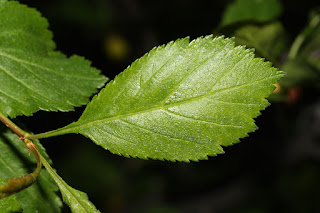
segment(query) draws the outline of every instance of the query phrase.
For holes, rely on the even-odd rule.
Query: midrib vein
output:
[[[55,70],[42,65],[37,63],[31,62],[25,60],[14,56],[9,53],[5,52],[3,48],[0,48],[0,56],[2,56],[10,59],[17,62],[28,65],[32,66],[45,70],[54,74],[57,75],[65,77],[77,78],[82,80],[95,81],[100,79],[94,78],[88,78],[87,76],[71,75],[66,74],[66,72],[58,72]],[[52,60],[61,60],[63,59],[52,57],[54,56],[52,56],[42,57],[44,58],[52,58]],[[28,54],[28,53],[20,51],[15,49],[11,49],[11,51],[16,51],[21,53]],[[34,58],[40,58],[40,56],[35,55]],[[64,60],[70,60],[70,58],[64,58]]]
[[[45,133],[37,134],[38,135],[46,135],[49,137],[54,136],[71,133],[78,133],[80,132],[76,130],[78,129],[85,128],[88,126],[104,122],[108,122],[135,115],[146,113],[153,111],[170,108],[171,107],[177,106],[196,101],[210,96],[218,93],[243,87],[261,82],[265,81],[282,76],[282,74],[281,73],[262,79],[251,82],[245,83],[240,85],[236,85],[232,87],[225,88],[215,91],[209,92],[203,95],[184,100],[179,102],[175,102],[170,104],[164,105],[159,106],[144,110],[129,113],[101,119],[88,122],[76,125],[78,121],[74,123],[56,130],[50,131]],[[240,104],[244,104],[246,103],[242,103]],[[39,139],[42,138],[41,136]]]

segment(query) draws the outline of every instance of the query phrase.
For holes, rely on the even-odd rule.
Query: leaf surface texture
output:
[[[269,104],[265,98],[275,89],[273,85],[283,74],[262,59],[254,57],[253,51],[240,46],[235,47],[233,39],[215,38],[208,36],[199,38],[190,42],[188,38],[181,39],[153,49],[126,69],[105,87],[90,103],[78,121],[54,132],[55,135],[70,133],[80,133],[90,138],[97,144],[115,153],[129,157],[147,158],[176,161],[197,161],[223,152],[222,146],[228,146],[238,142],[240,138],[257,129],[253,119]]]
[[[89,102],[88,98],[97,91],[97,88],[102,87],[106,80],[104,76],[100,75],[100,71],[90,66],[90,62],[79,56],[72,56],[68,58],[60,52],[54,51],[56,45],[52,40],[52,34],[48,29],[48,23],[46,19],[42,17],[40,13],[33,9],[14,1],[0,1],[0,104],[0,111],[7,116],[14,117],[18,115],[30,115],[38,110],[57,111],[66,111],[73,110],[75,106],[80,106]]]

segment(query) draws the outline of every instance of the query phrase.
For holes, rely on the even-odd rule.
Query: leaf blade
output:
[[[91,67],[90,62],[79,56],[73,56],[69,58],[58,52],[54,51],[55,45],[52,39],[52,34],[48,29],[48,23],[36,10],[29,8],[16,2],[0,1],[0,38],[2,42],[0,44],[0,110],[6,115],[13,117],[20,115],[30,115],[38,110],[57,111],[68,111],[73,110],[75,106],[79,106],[88,103],[90,96],[103,86],[107,79],[101,75],[99,70]]]
[[[228,146],[238,142],[240,138],[257,129],[253,119],[269,104],[265,98],[274,90],[274,84],[283,74],[261,59],[255,58],[253,52],[240,46],[234,48],[234,40],[220,37],[213,39],[212,35],[189,42],[188,38],[178,40],[152,50],[140,59],[135,62],[106,86],[90,103],[78,121],[54,132],[53,134],[80,133],[90,138],[97,144],[114,153],[130,157],[161,159],[184,161],[205,159],[209,156],[214,156],[223,152],[222,146]]]

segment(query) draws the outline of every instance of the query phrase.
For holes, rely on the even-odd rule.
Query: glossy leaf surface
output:
[[[97,144],[109,150],[114,153],[130,157],[161,159],[184,161],[206,159],[208,155],[213,156],[223,152],[222,146],[228,146],[238,142],[240,138],[257,129],[253,119],[269,104],[265,99],[274,89],[273,85],[283,74],[262,59],[254,57],[253,51],[240,46],[234,48],[234,40],[221,37],[213,39],[212,35],[189,42],[188,38],[177,40],[166,45],[155,48],[135,62],[106,86],[90,103],[79,120],[71,125],[47,134],[49,136],[71,133],[80,133],[90,138]]]
[[[60,52],[54,51],[55,45],[52,39],[52,34],[48,29],[48,22],[34,9],[29,8],[14,1],[0,1],[0,2],[0,104],[0,110],[3,114],[13,117],[20,115],[30,115],[38,110],[57,111],[66,111],[73,110],[75,106],[80,106],[89,102],[88,98],[97,91],[97,88],[102,87],[106,80],[97,69],[91,67],[90,62],[79,56],[73,56],[68,58]]]

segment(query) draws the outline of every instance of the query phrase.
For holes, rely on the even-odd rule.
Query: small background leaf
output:
[[[304,59],[305,59],[308,64],[318,70],[320,70],[320,7],[311,12],[308,26],[304,29],[303,34],[305,37],[304,43],[300,50],[298,54]]]
[[[302,58],[296,58],[298,59],[288,60],[282,67],[283,70],[286,70],[287,75],[282,79],[279,82],[283,88],[289,88],[294,87],[298,85],[302,86],[315,85],[319,85],[320,78],[320,74],[318,70],[314,69],[311,65],[307,63],[307,61],[300,59]]]
[[[55,45],[52,39],[52,34],[48,29],[48,22],[34,9],[29,8],[14,1],[0,1],[0,62],[0,110],[3,114],[13,117],[20,115],[30,115],[39,110],[58,111],[67,111],[72,110],[76,106],[81,106],[89,101],[88,97],[95,93],[99,87],[102,87],[106,81],[106,78],[100,74],[99,70],[91,67],[90,62],[79,56],[73,56],[68,59],[66,56],[61,53],[54,51]]]
[[[250,48],[255,48],[257,54],[262,57],[266,58],[271,61],[276,62],[277,60],[286,49],[287,45],[286,34],[284,28],[280,22],[274,22],[263,25],[247,25],[240,28],[236,30],[231,34],[236,38],[235,40],[237,45],[245,45]]]
[[[253,52],[240,46],[234,48],[234,41],[221,37],[212,39],[212,35],[189,42],[188,38],[178,40],[152,50],[140,59],[135,62],[111,82],[92,100],[79,120],[75,123],[54,132],[55,135],[67,133],[80,133],[90,138],[96,143],[116,154],[134,157],[184,161],[206,159],[208,155],[213,156],[223,152],[221,146],[228,146],[238,142],[243,137],[256,129],[253,118],[258,116],[263,109],[269,104],[265,99],[274,89],[273,85],[283,74],[261,59],[255,58]]]
[[[17,136],[8,129],[1,123],[0,126],[0,177],[5,181],[13,177],[19,177],[27,174],[33,171],[37,165],[34,156],[28,156],[28,151],[23,141],[19,140]],[[38,212],[55,213],[60,212],[60,208],[62,205],[60,198],[56,194],[58,189],[54,182],[45,169],[42,170],[36,182],[28,188],[14,195],[20,204],[23,211],[29,213]],[[49,158],[41,144],[35,141],[37,148],[42,155]],[[48,159],[49,163],[50,159]]]
[[[277,18],[278,18],[282,11],[282,7],[278,0],[237,0],[230,4],[227,8],[224,13],[222,17],[221,26],[224,26],[244,21],[248,21],[263,22],[275,20]]]
[[[314,86],[319,87],[320,74],[319,69],[320,71],[320,9],[316,9],[310,13],[310,19],[308,24],[299,35],[296,39],[291,48],[289,53],[288,60],[283,63],[282,68],[286,73],[286,76],[279,81],[280,85],[286,90],[295,87],[304,87],[306,88]]]

